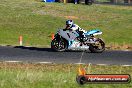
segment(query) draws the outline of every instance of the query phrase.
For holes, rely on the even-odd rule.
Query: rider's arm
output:
[[[86,32],[86,31],[77,25],[76,26],[78,27],[78,31]]]

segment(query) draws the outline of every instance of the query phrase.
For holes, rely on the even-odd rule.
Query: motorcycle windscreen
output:
[[[74,40],[78,35],[79,34],[75,31],[66,31],[61,30],[59,31],[59,35],[60,35],[67,40],[70,41]]]

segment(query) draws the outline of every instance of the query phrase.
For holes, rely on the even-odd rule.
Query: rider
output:
[[[73,20],[67,20],[66,23],[66,28],[64,29],[68,30],[72,30],[70,31],[74,30],[78,32],[80,37],[80,41],[83,42],[85,37],[84,33],[87,32],[81,28],[76,24],[74,24]]]

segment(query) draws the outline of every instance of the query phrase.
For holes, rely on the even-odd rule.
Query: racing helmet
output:
[[[71,27],[73,24],[73,20],[67,20],[66,22],[66,26]]]

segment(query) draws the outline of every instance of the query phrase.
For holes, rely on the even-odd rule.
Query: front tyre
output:
[[[66,40],[62,39],[58,40],[55,38],[54,38],[51,43],[51,48],[56,51],[60,51],[58,52],[63,51],[65,51],[67,48],[67,44]]]
[[[97,39],[95,44],[91,44],[89,47],[89,50],[93,53],[102,53],[105,49],[105,44],[103,40],[99,39]]]

